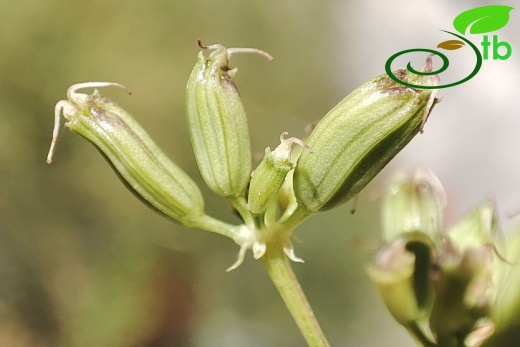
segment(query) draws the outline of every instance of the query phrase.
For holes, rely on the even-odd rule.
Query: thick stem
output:
[[[292,269],[291,265],[284,253],[282,245],[275,243],[268,244],[266,253],[261,259],[273,283],[280,294],[292,316],[299,328],[308,345],[312,347],[325,347],[330,346],[319,325],[315,316]]]

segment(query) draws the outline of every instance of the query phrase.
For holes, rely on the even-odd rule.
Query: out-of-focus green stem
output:
[[[318,323],[301,287],[293,271],[290,263],[284,253],[282,244],[277,243],[268,243],[266,253],[261,259],[273,283],[280,294],[292,316],[299,328],[308,345],[312,347],[325,347],[330,346]]]
[[[407,328],[411,335],[415,337],[416,341],[422,345],[420,346],[427,347],[434,347],[439,346],[433,342],[427,337],[423,331],[416,322],[411,323]]]

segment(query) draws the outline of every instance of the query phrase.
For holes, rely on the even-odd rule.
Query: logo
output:
[[[440,30],[458,38],[445,41],[438,44],[437,48],[448,50],[454,50],[459,49],[467,45],[474,51],[476,58],[476,63],[474,68],[468,76],[460,80],[455,82],[437,86],[425,86],[412,84],[402,81],[395,76],[391,70],[391,65],[394,60],[401,55],[413,52],[426,52],[440,57],[442,61],[442,66],[437,70],[429,72],[417,71],[411,66],[411,62],[408,63],[407,70],[415,74],[425,76],[440,74],[448,68],[449,64],[449,60],[446,55],[436,50],[424,48],[419,48],[404,50],[392,55],[387,61],[385,65],[385,72],[395,81],[406,86],[423,89],[438,89],[451,87],[466,82],[475,76],[479,71],[482,65],[483,60],[488,60],[491,56],[493,60],[506,60],[512,55],[512,47],[507,41],[499,41],[498,35],[492,35],[491,41],[487,34],[502,28],[509,22],[509,13],[514,7],[499,5],[489,5],[471,9],[461,13],[454,19],[453,24],[455,29],[460,34],[444,30]],[[482,54],[477,46],[464,37],[469,27],[469,34],[485,34],[481,43],[482,49]]]

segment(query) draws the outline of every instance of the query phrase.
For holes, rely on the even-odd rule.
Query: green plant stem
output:
[[[244,223],[252,230],[256,229],[255,228],[255,223],[253,218],[247,206],[247,202],[244,198],[238,197],[240,198],[236,198],[229,200],[230,202],[233,206],[238,212],[244,221]]]
[[[200,229],[212,232],[234,239],[235,235],[239,232],[240,226],[232,225],[224,222],[208,215],[203,215],[196,220],[193,226]]]
[[[428,338],[423,331],[416,322],[412,322],[407,328],[411,335],[415,337],[418,342],[424,347],[436,347],[437,345]]]
[[[298,207],[292,211],[290,215],[285,215],[280,218],[280,221],[276,223],[271,227],[269,231],[273,234],[277,236],[282,239],[291,235],[296,227],[303,222],[306,218],[310,216],[310,214],[302,208]]]
[[[282,245],[278,243],[268,243],[266,253],[261,259],[272,281],[285,303],[308,345],[312,347],[325,347],[330,346],[319,325],[315,316],[292,269],[291,265],[284,253]]]

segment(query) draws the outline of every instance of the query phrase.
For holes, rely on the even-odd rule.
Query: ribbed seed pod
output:
[[[100,150],[126,185],[149,205],[182,225],[190,226],[197,217],[204,214],[204,204],[202,196],[196,184],[164,154],[137,122],[120,106],[108,98],[101,96],[96,89],[92,95],[77,93],[77,89],[115,86],[128,90],[123,86],[117,83],[105,82],[92,82],[78,84],[71,86],[67,93],[68,100],[62,100],[56,104],[55,125],[52,142],[47,161],[51,162],[60,126],[61,110],[66,121],[65,125],[91,142]]]
[[[236,48],[228,49],[221,45],[202,46],[199,40],[199,45],[205,49],[215,50],[206,58],[203,53],[199,51],[198,60],[189,78],[187,85],[185,104],[189,131],[197,163],[203,178],[212,191],[221,196],[228,198],[243,197],[249,181],[252,167],[249,133],[246,114],[238,90],[232,78],[237,69],[230,70],[228,63],[229,58],[232,53],[243,52],[256,52],[271,57],[264,52],[252,49],[240,49]]]
[[[309,137],[307,143],[314,150],[314,154],[303,152],[298,161],[294,174],[294,191],[300,205],[310,212],[327,210],[347,201],[359,192],[421,129],[434,103],[435,91],[409,88],[394,81],[387,75],[382,75],[367,82],[356,89],[323,117]],[[439,84],[437,76],[417,76],[402,69],[394,73],[399,78],[407,82],[423,85],[435,85]],[[430,56],[423,71],[431,71],[432,67]]]
[[[269,202],[275,195],[281,187],[288,173],[293,167],[291,160],[291,147],[293,143],[297,143],[303,146],[306,146],[298,139],[295,138],[283,139],[289,133],[285,132],[280,137],[281,144],[272,152],[268,146],[265,151],[265,155],[262,161],[258,166],[253,173],[249,187],[248,204],[249,210],[255,214],[261,214],[265,211]]]

